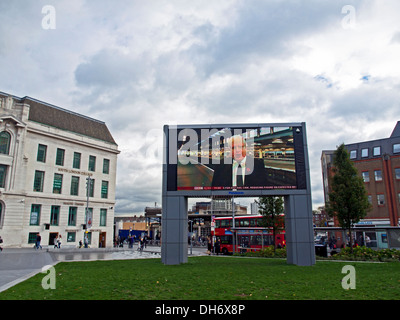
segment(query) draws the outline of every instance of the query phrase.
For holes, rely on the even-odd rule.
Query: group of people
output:
[[[54,243],[53,241],[54,247],[60,249],[61,248],[62,238],[60,234],[58,234],[58,236],[54,238]],[[41,236],[39,232],[36,236],[35,247],[36,250],[40,249],[38,248],[42,249],[41,242]]]
[[[129,235],[128,238],[124,239],[119,237],[116,237],[114,243],[114,247],[123,247],[123,245],[125,242],[125,240],[128,244],[128,247],[130,248],[134,248],[133,247],[136,242],[138,242],[138,250],[143,250],[147,245],[148,239],[147,235],[142,236],[138,238],[137,239],[136,235]]]
[[[138,251],[143,251],[143,250],[147,245],[147,237],[146,235],[144,236],[139,237],[138,242]],[[129,248],[133,248],[133,246],[136,241],[136,235],[133,235],[128,237]]]
[[[53,241],[54,247],[60,249],[61,248],[62,240],[62,236],[59,234],[58,236],[54,238],[54,243]],[[36,236],[35,247],[36,250],[40,249],[38,248],[42,249],[41,242],[41,236],[39,232]],[[86,235],[84,238],[84,244],[85,248],[88,248],[88,239]],[[79,248],[82,248],[83,246],[82,240],[80,240],[79,243]]]
[[[41,236],[39,232],[36,236],[34,248],[37,250],[40,249],[42,249],[41,240]],[[54,238],[54,248],[58,248],[59,249],[61,248],[62,240],[62,236],[59,234],[58,236]],[[84,243],[85,248],[88,248],[88,240],[87,236],[85,236]],[[79,243],[79,248],[82,248],[83,246],[82,240],[80,240]],[[4,243],[3,242],[3,240],[1,236],[0,237],[0,244]],[[4,247],[0,246],[0,251],[4,250],[3,249],[3,248]]]
[[[61,235],[59,234],[58,236],[54,238],[54,248],[56,248],[60,249],[61,247],[61,243],[62,243],[61,239]]]
[[[54,238],[54,248],[56,248],[60,249],[61,247],[62,240],[60,239],[62,238],[60,234],[58,236]],[[35,249],[38,250],[39,248],[42,249],[41,242],[41,236],[39,232],[36,236],[35,245]]]
[[[88,248],[89,246],[89,241],[87,236],[85,236],[84,239],[84,244],[81,239],[79,242],[79,248],[83,248],[81,247]]]
[[[222,252],[220,252],[221,245],[221,241],[219,237],[216,237],[214,244],[214,247],[212,241],[211,236],[209,236],[207,237],[208,247],[208,252],[207,250],[208,255],[212,255],[210,254],[214,253],[218,255]]]

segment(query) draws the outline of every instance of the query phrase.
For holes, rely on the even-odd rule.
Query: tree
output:
[[[358,222],[365,217],[371,206],[370,205],[362,177],[358,176],[357,171],[353,163],[350,159],[349,154],[343,143],[337,149],[334,154],[333,163],[334,167],[333,168],[334,175],[331,179],[331,192],[329,192],[329,200],[327,204],[327,211],[329,215],[336,216],[340,225],[343,229],[349,230],[351,251],[353,244],[352,229],[354,224]]]
[[[274,253],[276,249],[276,234],[280,231],[284,229],[284,216],[282,215],[284,210],[283,205],[284,202],[282,197],[267,196],[265,197],[260,197],[258,201],[256,200],[259,208],[259,212],[263,217],[261,223],[263,227],[270,228],[272,229],[274,245]]]

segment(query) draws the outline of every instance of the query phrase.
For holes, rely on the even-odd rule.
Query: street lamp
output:
[[[85,225],[84,238],[85,248],[87,248],[88,242],[88,233],[87,229],[91,228],[92,223],[92,219],[91,215],[89,211],[89,196],[93,181],[90,177],[89,175],[86,179],[87,198],[86,209],[86,218]]]
[[[86,227],[89,228],[91,227],[92,222],[92,218],[89,212],[89,197],[91,188],[93,183],[93,178],[92,180],[90,176],[89,175],[86,179],[87,183],[86,182],[87,195],[86,212]]]
[[[193,227],[193,220],[189,220],[190,226],[191,224],[190,231],[190,253],[192,256],[192,251],[193,245],[192,241]]]

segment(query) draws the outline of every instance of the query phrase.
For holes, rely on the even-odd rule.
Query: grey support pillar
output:
[[[311,196],[309,195],[289,195],[285,197],[285,219],[286,237],[287,259],[287,263],[302,266],[310,266],[315,264],[315,251],[313,229],[312,215]]]
[[[165,196],[164,194],[162,206],[163,210],[162,221],[162,251],[161,249],[162,256],[161,258],[163,263],[167,265],[174,265],[187,262],[188,252],[188,237],[187,198],[183,196]]]

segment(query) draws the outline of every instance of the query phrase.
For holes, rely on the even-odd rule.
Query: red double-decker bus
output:
[[[262,215],[247,215],[245,216],[235,216],[235,228],[232,230],[232,216],[228,217],[218,217],[213,219],[214,230],[212,230],[211,234],[214,240],[213,244],[218,237],[220,241],[220,252],[224,254],[233,253],[233,236],[235,233],[235,252],[244,252],[260,250],[269,246],[274,245],[273,233],[271,228],[266,228],[261,226]],[[286,244],[285,239],[285,231],[281,230],[275,236],[275,242],[277,247],[285,247]]]

